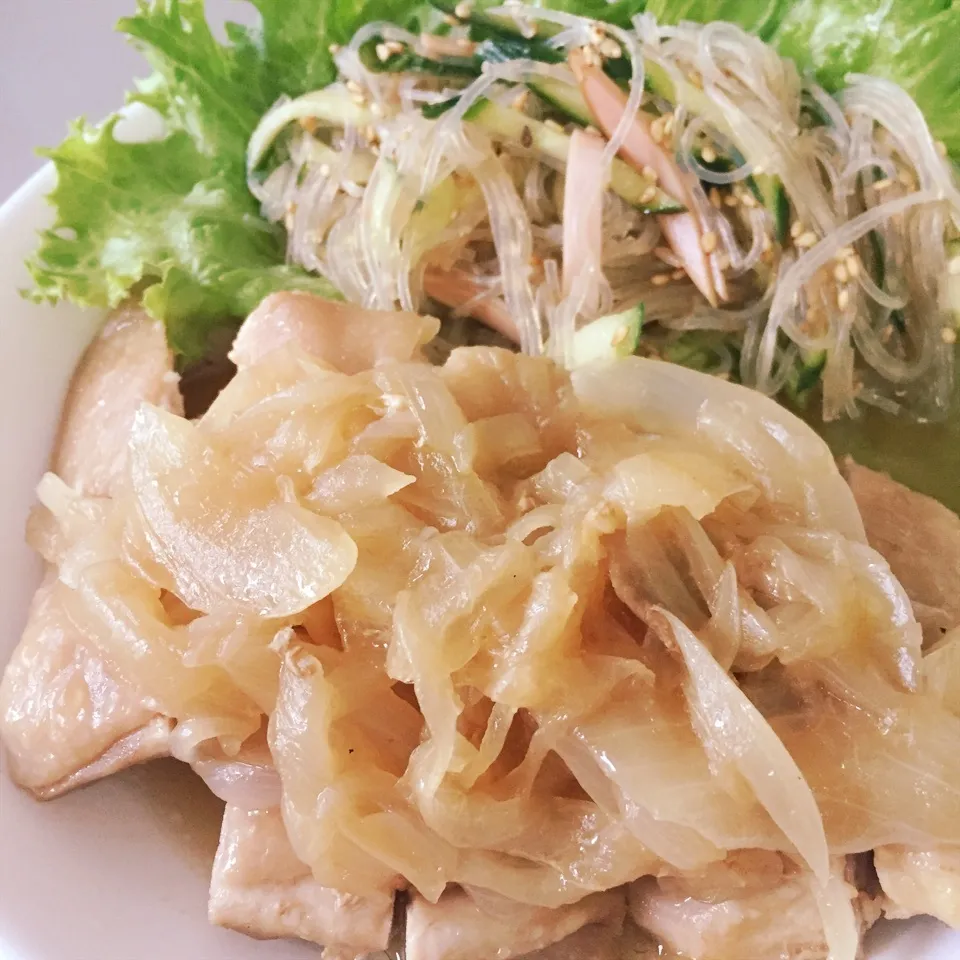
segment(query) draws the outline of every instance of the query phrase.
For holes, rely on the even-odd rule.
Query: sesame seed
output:
[[[653,121],[650,130],[651,135],[654,141],[659,144],[663,142],[664,138],[664,118],[660,117]]]
[[[686,276],[686,272],[682,269],[676,269],[671,275],[671,280],[676,281],[682,280]]]
[[[753,175],[758,176],[765,174],[765,168],[761,165],[756,165],[752,171]]]
[[[598,52],[595,47],[588,45],[581,48],[584,61],[588,66],[599,66],[601,63],[601,59]]]
[[[794,240],[802,234],[805,228],[801,221],[798,220],[793,223],[790,228],[790,235]]]
[[[849,274],[846,268],[842,263],[835,266],[833,273],[835,278],[838,283],[843,284],[847,283],[849,280]]]
[[[459,26],[460,22],[457,17],[449,14],[446,14],[443,18],[444,23],[450,26]]]
[[[402,42],[394,40],[389,40],[384,45],[391,54],[399,54],[403,52],[405,48],[404,44]]]
[[[658,181],[658,174],[651,166],[645,165],[642,169],[642,175],[647,179],[654,183]]]
[[[665,286],[671,282],[671,278],[669,274],[663,273],[654,275],[651,282],[657,287],[661,287]]]
[[[755,208],[759,206],[757,199],[750,191],[745,189],[742,192],[740,199],[744,206],[748,208]]]
[[[709,199],[712,206],[716,209],[722,209],[723,199],[718,188],[714,187],[709,190]]]
[[[882,192],[893,186],[894,181],[888,178],[883,178],[873,183],[873,189],[878,192]]]
[[[602,43],[606,36],[605,31],[600,24],[595,22],[591,26],[589,30],[590,41],[594,46],[598,46]]]
[[[846,246],[839,249],[835,255],[835,260],[842,262],[856,254],[853,248],[849,246]]]
[[[935,142],[936,153],[942,158],[946,158],[948,154],[948,150],[946,145],[943,141],[939,140]]]
[[[861,269],[860,262],[856,255],[852,255],[846,259],[845,264],[848,273],[851,279],[858,279],[861,274]]]
[[[363,89],[360,84],[353,80],[346,80],[345,86],[348,91],[352,93],[362,93]]]
[[[466,20],[472,15],[473,5],[469,0],[461,0],[461,2],[457,3],[454,9],[454,12],[457,17],[462,20]]]
[[[705,232],[700,239],[700,246],[704,253],[709,254],[713,253],[716,249],[718,244],[718,237],[716,233],[712,231]]]
[[[717,153],[711,146],[705,146],[702,150],[701,154],[703,162],[708,164],[713,163],[717,160]]]
[[[726,206],[732,208],[739,206],[741,200],[734,194],[729,194],[725,196],[723,201]]]
[[[796,238],[795,241],[796,246],[802,248],[809,248],[815,246],[818,241],[817,235],[812,231],[806,231]]]
[[[640,202],[643,204],[649,204],[653,203],[657,196],[657,189],[653,186],[649,186],[643,193],[640,198]]]
[[[837,301],[838,306],[841,311],[845,311],[848,307],[850,303],[850,293],[848,289],[844,288],[838,292]]]
[[[599,52],[605,57],[611,59],[620,59],[622,56],[622,49],[617,41],[612,38],[606,37],[599,45]]]
[[[391,58],[391,51],[386,43],[378,43],[375,48],[375,52],[378,60],[381,62],[385,62]]]
[[[948,273],[952,276],[960,276],[960,256],[955,256],[948,262]]]
[[[329,177],[331,172],[331,168],[329,164],[324,163],[319,166],[318,171],[322,177]]]
[[[328,50],[331,55],[335,55],[339,53],[341,49],[341,44],[333,43],[328,46]]]
[[[361,92],[354,92],[350,95],[352,101],[356,104],[360,106],[366,105],[367,101],[365,95]]]
[[[954,344],[957,340],[957,332],[954,328],[948,327],[944,327],[941,331],[941,339],[944,344]]]

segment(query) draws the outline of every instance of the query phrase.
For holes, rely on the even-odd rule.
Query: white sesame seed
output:
[[[756,176],[764,175],[765,169],[762,165],[758,165],[753,168],[752,174]]]
[[[701,154],[703,162],[708,164],[713,163],[717,160],[717,154],[715,150],[708,145],[703,148]]]
[[[941,340],[946,344],[954,344],[957,340],[957,332],[954,328],[948,327],[944,327],[941,331]]]
[[[454,10],[455,15],[462,20],[466,20],[472,15],[473,5],[469,0],[461,0],[461,2],[457,3]]]
[[[802,222],[798,220],[793,223],[790,228],[790,235],[794,240],[802,234],[805,228]]]
[[[837,264],[833,270],[834,277],[838,283],[843,284],[847,283],[849,280],[849,274],[846,268],[843,264]]]
[[[878,192],[882,192],[893,186],[894,180],[887,178],[883,178],[873,183],[873,189]]]
[[[606,37],[599,45],[599,52],[605,57],[611,59],[618,59],[622,57],[622,49],[619,43],[611,37]]]
[[[657,182],[658,176],[656,170],[649,165],[644,165],[641,172],[644,177],[652,182]]]
[[[709,254],[713,253],[716,249],[718,244],[718,237],[716,233],[712,231],[705,232],[700,239],[700,246],[704,253]]]
[[[339,53],[341,49],[341,44],[333,43],[328,46],[328,50],[331,55],[335,55]]]
[[[837,301],[838,306],[841,311],[845,311],[848,307],[850,303],[850,293],[848,289],[844,288],[838,292]]]
[[[375,48],[375,52],[378,60],[381,62],[385,62],[391,58],[391,51],[386,43],[378,43]]]
[[[656,199],[657,193],[656,187],[650,185],[643,193],[640,198],[641,204],[650,204]]]
[[[740,200],[737,195],[733,194],[727,194],[724,198],[723,202],[726,206],[730,208],[734,208],[740,205]]]
[[[664,138],[664,119],[661,117],[653,121],[651,125],[650,132],[654,141],[659,144],[663,142]]]
[[[676,269],[671,275],[671,280],[676,281],[682,280],[686,276],[686,272],[681,269]]]
[[[671,278],[669,274],[663,273],[661,274],[657,274],[652,277],[652,284],[657,287],[665,286],[671,282]]]
[[[796,238],[795,243],[796,246],[802,248],[807,248],[815,246],[818,241],[817,235],[812,231],[806,231]]]
[[[355,93],[362,93],[363,89],[360,84],[353,80],[348,79],[345,84],[346,89],[350,92]]]
[[[322,177],[329,177],[331,172],[331,168],[329,164],[324,163],[319,166],[318,171]]]
[[[744,206],[748,208],[755,208],[759,206],[757,199],[749,189],[744,189],[740,195],[740,199]]]
[[[852,255],[846,259],[845,264],[848,273],[851,279],[857,279],[860,277],[861,271],[860,261],[856,255]]]

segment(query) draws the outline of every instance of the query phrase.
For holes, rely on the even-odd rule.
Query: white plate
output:
[[[210,866],[216,846],[220,807],[197,779],[170,760],[130,771],[47,804],[34,801],[9,783],[0,757],[0,960],[317,960],[317,950],[304,944],[257,941],[207,925],[206,898]],[[54,181],[49,168],[31,179],[0,211],[0,572],[0,666],[6,662],[19,636],[31,594],[39,580],[39,564],[23,542],[24,523],[45,464],[70,372],[103,316],[66,306],[40,307],[23,300],[17,292],[30,283],[22,262],[35,245],[35,232],[49,222],[50,211],[42,198]],[[960,936],[930,920],[905,924],[886,924],[872,935],[870,960],[958,960]],[[147,118],[131,118],[133,133],[146,131]]]

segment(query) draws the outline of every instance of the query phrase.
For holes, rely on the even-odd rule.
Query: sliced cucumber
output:
[[[755,186],[755,192],[758,198],[770,215],[773,223],[775,240],[781,246],[785,244],[789,233],[790,221],[790,201],[782,182],[778,176],[771,174],[753,174],[750,179]]]
[[[550,106],[568,119],[584,126],[588,126],[594,123],[594,119],[578,87],[549,77],[538,77],[528,82],[528,87]]]
[[[502,35],[519,37],[525,39],[517,22],[511,17],[488,13],[487,9],[501,5],[501,0],[467,0],[466,5],[457,0],[429,0],[432,5],[447,15],[468,22],[473,26]],[[563,29],[559,24],[542,21],[536,21],[537,36],[546,37],[554,36]],[[457,12],[459,7],[466,17]]]
[[[488,100],[479,100],[468,112],[465,119],[475,123],[496,140],[506,140],[521,144],[560,163],[567,163],[570,147],[570,139],[564,132],[532,119],[521,113]],[[665,193],[650,180],[619,159],[614,159],[611,168],[610,188],[630,204],[647,213],[681,213],[685,208],[679,201]]]
[[[572,346],[571,367],[576,368],[596,361],[611,360],[632,355],[637,349],[642,329],[645,311],[642,303],[623,312],[606,316],[591,322],[575,333]]]

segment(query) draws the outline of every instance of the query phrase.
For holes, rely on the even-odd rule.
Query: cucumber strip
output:
[[[770,215],[773,223],[774,231],[774,237],[777,243],[783,246],[788,236],[790,223],[790,205],[789,198],[780,178],[771,174],[753,174],[749,179],[755,187],[755,193],[759,194],[758,198]]]
[[[521,113],[488,100],[479,100],[468,112],[465,118],[485,130],[494,140],[506,140],[520,144],[560,163],[566,163],[570,147],[570,138],[563,132],[552,128]],[[619,159],[614,159],[611,168],[610,188],[630,204],[647,213],[676,213],[685,210],[683,204],[663,191],[650,180]]]
[[[359,105],[350,97],[345,89],[329,87],[306,94],[266,114],[250,138],[247,150],[247,170],[254,171],[277,136],[292,122],[304,119],[314,119],[324,125],[333,127],[366,126],[374,121],[374,114],[365,106]]]
[[[577,86],[573,84],[568,84],[550,77],[538,77],[527,82],[527,86],[546,103],[568,119],[584,126],[593,124],[594,120],[584,99]]]
[[[468,0],[469,14],[462,18],[457,12],[457,8],[462,6],[459,0],[430,0],[430,4],[447,15],[468,22],[473,26],[504,35],[525,39],[518,24],[513,18],[487,13],[485,8],[501,5],[501,0],[487,0],[479,3]],[[546,21],[536,21],[537,37],[553,37],[563,29],[560,25]]]
[[[600,318],[587,324],[574,334],[571,360],[571,368],[576,368],[597,361],[611,360],[632,355],[638,346],[643,324],[645,311],[642,303],[625,311]]]

